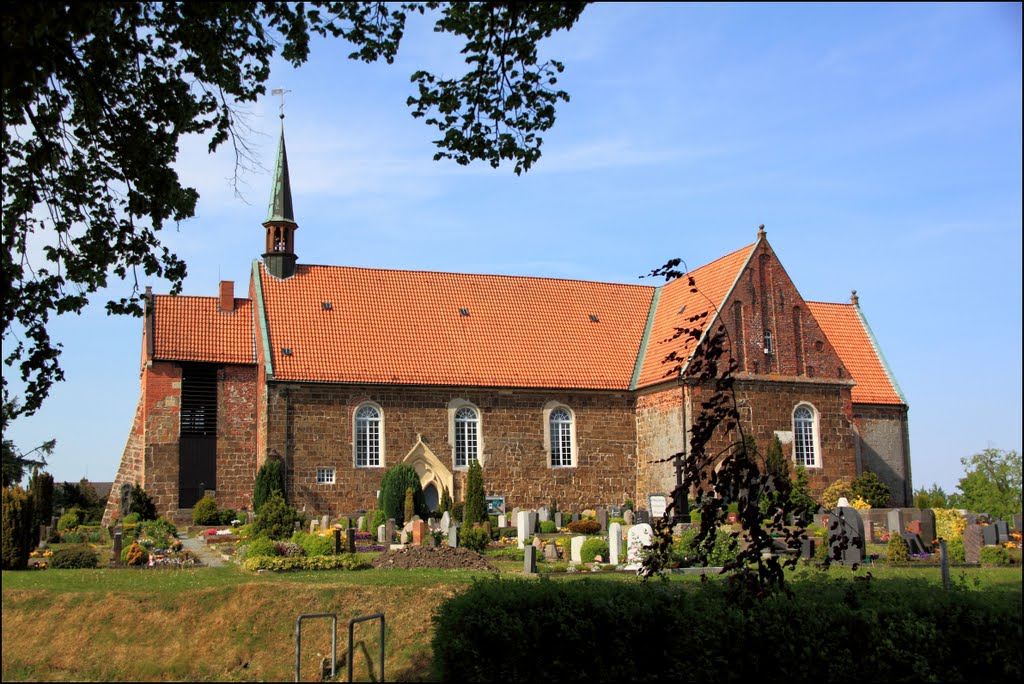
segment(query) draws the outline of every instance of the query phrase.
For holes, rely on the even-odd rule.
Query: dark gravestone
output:
[[[901,535],[907,543],[909,552],[912,555],[919,555],[927,552],[926,551],[922,539],[917,533],[908,532]]]
[[[113,564],[118,565],[121,561],[121,554],[123,541],[122,532],[118,531],[113,534],[113,543],[112,558]]]
[[[341,533],[340,529],[335,528],[333,531],[333,552],[336,556],[341,553]]]
[[[984,527],[977,525],[967,525],[964,530],[963,534],[963,538],[965,554],[965,561],[969,563],[980,563],[980,549],[984,544],[983,531]]]
[[[1023,528],[1022,527],[1022,516],[1021,512],[1013,515],[1013,523],[1015,531],[1021,532]]]
[[[971,513],[964,514],[964,516],[967,526],[977,525],[978,523],[979,515]]]
[[[902,533],[905,529],[903,521],[903,515],[901,509],[891,509],[887,516],[887,529],[890,536],[896,534]]]
[[[608,506],[608,516],[614,518],[618,517],[622,517],[622,508],[619,506]]]
[[[609,517],[607,509],[603,508],[597,508],[596,514],[597,520],[600,525],[600,532],[606,532],[608,528],[608,523]]]
[[[581,518],[580,514],[578,513],[572,513],[571,517],[571,521],[575,522],[580,520]]]
[[[1009,526],[1007,522],[1003,521],[998,521],[993,524],[998,535],[998,543],[1005,543],[1010,541],[1009,530]]]
[[[809,560],[814,558],[815,552],[816,540],[812,538],[801,539],[800,558]]]
[[[395,529],[396,525],[395,519],[389,518],[385,524],[386,528],[385,533],[386,540],[386,544],[390,544],[393,543],[395,533]]]
[[[931,548],[933,543],[937,538],[935,512],[931,509],[920,510],[920,518],[921,536],[926,545]]]
[[[123,483],[120,489],[120,511],[122,520],[132,512],[132,486],[127,483]]]
[[[997,545],[999,542],[999,538],[997,530],[993,525],[981,526],[984,545]]]
[[[531,544],[524,547],[524,566],[523,570],[524,574],[537,574],[537,559],[536,561],[537,548]]]
[[[649,524],[651,519],[650,512],[644,509],[639,510],[635,512],[634,522],[637,524]]]
[[[829,520],[829,533],[830,557],[846,564],[862,563],[864,559],[864,528],[862,520],[857,510],[851,507],[841,507],[832,511]]]
[[[356,551],[355,543],[356,531],[354,527],[349,526],[346,531],[347,547],[347,552],[353,555]],[[336,530],[336,534],[340,534],[340,530]]]
[[[949,558],[946,540],[943,539],[938,541],[938,549],[940,557],[941,569],[941,575],[944,589],[948,591],[951,587],[951,583],[949,562]]]
[[[560,512],[556,512],[554,515],[554,521],[557,529],[561,529],[564,527],[563,522],[563,514]]]

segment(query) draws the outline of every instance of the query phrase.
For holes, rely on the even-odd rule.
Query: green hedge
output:
[[[442,605],[434,618],[433,656],[435,681],[670,681],[675,682],[762,681],[767,674],[779,681],[955,681],[1016,681],[1021,675],[1021,591],[1002,590],[941,592],[923,580],[892,580],[868,582],[809,580],[794,585],[794,597],[777,596],[758,602],[745,613],[726,597],[724,582],[700,587],[674,584],[622,584],[583,579],[570,582],[542,579],[538,581],[498,579],[475,582],[467,591]],[[494,643],[515,643],[515,649],[495,649]]]
[[[92,569],[100,567],[100,560],[98,555],[89,547],[68,547],[55,551],[48,561],[48,567],[55,569]]]
[[[358,570],[367,569],[371,567],[368,563],[361,561],[354,554],[344,554],[336,556],[316,556],[270,557],[264,556],[248,558],[244,561],[243,566],[246,570],[252,571],[261,570],[284,571],[291,570]]]

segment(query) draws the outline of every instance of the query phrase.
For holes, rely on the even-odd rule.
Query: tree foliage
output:
[[[463,514],[463,521],[466,526],[487,520],[486,496],[483,484],[482,468],[477,460],[470,462],[467,478],[465,501],[465,506]]]
[[[945,509],[950,507],[950,497],[945,492],[937,483],[933,483],[930,488],[926,488],[922,487],[914,491],[913,502],[914,507],[922,510],[929,509]]]
[[[406,489],[413,489],[413,513],[420,516],[423,520],[427,518],[427,513],[425,500],[420,479],[413,467],[405,463],[401,463],[393,466],[384,473],[380,485],[380,491],[378,499],[378,509],[383,512],[385,520],[393,518],[399,525],[409,521],[405,517],[405,503]]]
[[[2,548],[2,570],[26,569],[30,551],[34,548],[32,526],[33,518],[31,497],[19,486],[2,488],[2,537],[0,541]]]
[[[960,492],[956,500],[957,505],[977,513],[987,513],[997,518],[1007,519],[1014,514],[1022,512],[1022,458],[1018,451],[1006,451],[995,448],[988,448],[981,452],[961,459],[966,475],[959,480],[958,488]]]
[[[2,483],[4,487],[11,487],[21,482],[29,470],[41,467],[46,465],[46,457],[51,456],[56,445],[56,440],[50,440],[26,452],[21,452],[11,439],[2,439]]]
[[[33,529],[38,530],[41,525],[50,525],[53,514],[54,490],[54,480],[51,474],[36,468],[33,472],[30,482],[29,493],[32,500],[33,512]]]
[[[351,46],[350,60],[393,63],[411,13],[436,15],[434,30],[462,40],[466,74],[443,78],[422,69],[411,75],[416,92],[407,99],[412,114],[439,132],[435,159],[448,158],[462,164],[481,159],[494,166],[512,160],[516,174],[529,169],[540,156],[541,134],[554,124],[556,103],[569,100],[566,92],[555,89],[562,63],[539,58],[538,44],[557,31],[573,27],[586,3],[465,3],[405,2],[212,3],[191,1],[172,3],[20,3],[4,8],[3,112],[2,333],[6,366],[16,367],[26,390],[20,405],[3,375],[3,400],[13,416],[34,413],[63,373],[59,362],[60,348],[47,331],[50,315],[81,311],[91,295],[108,284],[110,275],[133,280],[130,294],[106,302],[107,312],[141,314],[139,275],[168,278],[172,293],[180,292],[187,265],[160,243],[159,231],[194,215],[198,193],[183,184],[174,168],[182,135],[197,134],[208,140],[211,152],[229,140],[241,165],[251,158],[238,106],[265,95],[271,60],[278,54],[294,68],[307,61],[313,37],[339,38]]]
[[[874,472],[864,470],[851,484],[853,496],[858,497],[869,503],[872,508],[883,508],[889,506],[891,499],[891,490],[885,483],[881,481]]]
[[[266,460],[257,473],[254,485],[253,500],[253,511],[258,513],[265,502],[277,491],[283,498],[286,490],[284,464],[280,458],[272,456]]]

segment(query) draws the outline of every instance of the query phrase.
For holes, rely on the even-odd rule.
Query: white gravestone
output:
[[[518,548],[522,550],[525,546],[525,541],[528,537],[529,515],[528,511],[519,511],[517,521],[517,534]]]
[[[504,528],[508,527],[508,517],[504,514],[500,514],[498,517],[498,528]]]
[[[622,527],[620,523],[614,522],[609,524],[609,562],[613,565],[618,565],[622,552]]]
[[[630,565],[626,568],[632,570],[639,569],[642,561],[642,549],[649,547],[653,544],[653,528],[648,523],[642,523],[632,527],[629,531],[627,542],[627,560]]]
[[[581,554],[582,547],[587,538],[584,536],[576,536],[571,539],[571,561],[577,564],[582,563]]]
[[[446,533],[449,528],[451,524],[451,517],[449,512],[445,511],[441,517],[440,526],[442,532]]]

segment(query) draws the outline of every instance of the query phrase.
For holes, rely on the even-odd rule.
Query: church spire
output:
[[[281,113],[281,130],[275,165],[272,188],[267,218],[263,225],[266,230],[266,250],[263,256],[266,267],[273,276],[286,279],[295,274],[297,257],[294,252],[294,232],[298,227],[294,219],[284,132],[284,114]]]

